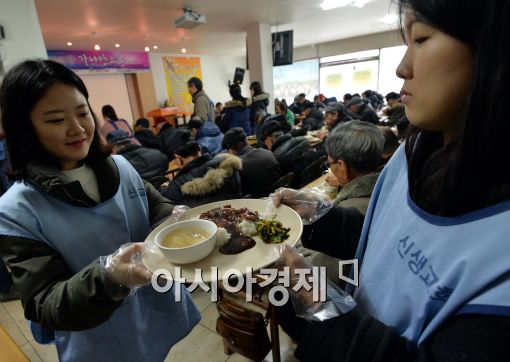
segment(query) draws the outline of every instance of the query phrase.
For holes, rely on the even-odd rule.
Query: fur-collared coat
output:
[[[168,188],[161,190],[162,195],[166,197],[175,204],[187,205],[193,207],[211,202],[235,198],[240,198],[242,194],[241,190],[240,171],[242,168],[242,162],[239,157],[229,154],[223,153],[215,156],[214,158],[207,154],[201,156],[183,167],[170,184]]]

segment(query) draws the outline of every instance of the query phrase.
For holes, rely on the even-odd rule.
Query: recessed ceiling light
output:
[[[67,46],[72,46],[72,42],[67,42]]]
[[[120,44],[116,43],[115,46],[117,48],[121,47],[120,46]]]
[[[158,47],[159,46],[155,45],[154,44],[153,49],[157,50],[155,49],[158,49]]]
[[[186,48],[182,48],[181,51],[181,53],[187,53],[187,49]]]
[[[394,14],[389,14],[379,19],[379,23],[380,22],[391,25],[397,23],[398,19],[398,16]]]
[[[147,52],[149,52],[150,48],[149,47],[145,47],[144,50]]]
[[[97,43],[94,47],[95,50],[100,50],[101,48]]]
[[[341,7],[352,6],[350,5],[355,6],[361,8],[371,0],[324,0],[320,5],[320,7],[324,10],[329,10]]]

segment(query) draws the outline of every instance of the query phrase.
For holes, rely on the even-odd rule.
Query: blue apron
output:
[[[143,241],[150,231],[148,202],[142,180],[126,159],[120,156],[114,156],[120,175],[120,187],[114,197],[91,208],[83,208],[70,205],[19,181],[0,200],[0,234],[28,238],[46,243],[61,255],[73,272],[77,272],[89,264],[99,256],[110,254],[124,243]],[[200,315],[187,291],[181,286],[182,302],[175,302],[173,289],[168,293],[160,294],[149,285],[138,290],[136,294],[129,296],[107,321],[98,326],[88,330],[71,332],[67,331],[55,331],[55,340],[60,361],[121,361],[125,360],[158,361],[164,360],[170,348],[187,334],[199,321]]]
[[[510,201],[456,217],[439,217],[423,211],[409,198],[406,157],[404,147],[400,147],[382,173],[374,190],[366,217],[356,257],[361,262],[359,285],[354,297],[363,309],[387,325],[394,327],[399,334],[409,340],[409,348],[415,348],[433,334],[447,318],[460,314],[472,313],[510,316]]]

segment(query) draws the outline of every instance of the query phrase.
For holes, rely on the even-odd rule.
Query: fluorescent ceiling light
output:
[[[398,16],[394,14],[389,14],[379,19],[380,22],[390,25],[397,23],[398,19]]]
[[[355,6],[361,8],[367,3],[371,0],[324,0],[320,6],[323,10],[328,10],[341,7],[351,6]]]

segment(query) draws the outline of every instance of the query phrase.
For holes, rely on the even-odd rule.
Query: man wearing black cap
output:
[[[302,126],[308,130],[306,131],[311,131],[318,130],[322,128],[323,122],[323,115],[321,111],[314,107],[314,103],[305,103],[303,106],[302,116],[305,118],[301,122]]]
[[[378,125],[379,123],[379,118],[376,113],[374,109],[362,100],[361,98],[356,96],[351,99],[351,100],[347,102],[346,107],[348,111],[358,114],[359,118],[364,121]]]
[[[263,133],[263,141],[267,148],[272,151],[279,164],[283,174],[294,172],[294,178],[292,186],[300,185],[300,172],[315,159],[315,152],[311,147],[308,140],[304,137],[293,137],[288,133],[283,133],[281,125],[278,121],[270,121],[264,124]]]
[[[120,129],[118,129],[111,132],[107,135],[107,142],[112,146],[114,154],[122,155],[133,166],[143,179],[149,181],[157,177],[164,176],[168,168],[168,157],[158,150],[144,147],[134,144],[130,138],[128,133]]]
[[[135,126],[134,128],[135,132],[134,136],[140,143],[144,147],[152,148],[160,150],[160,146],[158,137],[156,136],[150,128],[150,123],[148,119],[144,118],[140,118],[135,122]]]
[[[243,129],[239,127],[235,127],[226,132],[221,146],[230,153],[240,157],[242,161],[241,182],[243,195],[250,195],[255,198],[267,196],[272,192],[271,187],[281,176],[281,172],[278,162],[272,152],[266,149],[260,148],[254,148],[247,144],[247,136]]]
[[[325,110],[325,118],[324,123],[328,131],[331,132],[334,128],[337,125],[341,122],[347,122],[353,120],[353,118],[360,118],[356,116],[358,115],[353,115],[356,117],[352,117],[345,109],[342,103],[336,102],[338,103],[333,103],[327,106]]]

